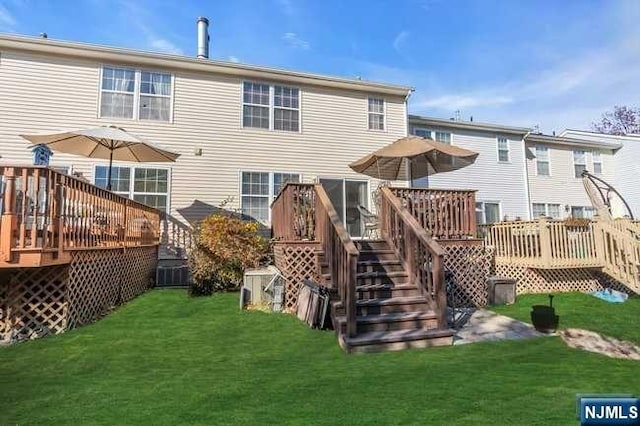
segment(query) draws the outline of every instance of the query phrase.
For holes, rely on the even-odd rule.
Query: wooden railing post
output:
[[[448,328],[447,315],[447,298],[445,284],[445,270],[444,266],[443,255],[433,255],[432,280],[433,282],[434,296],[436,300],[438,320],[438,328]]]
[[[12,249],[14,246],[14,232],[17,227],[17,216],[15,212],[16,192],[15,184],[16,176],[14,168],[7,168],[5,174],[5,189],[3,203],[3,211],[0,228],[2,232],[0,236],[0,254],[2,254],[4,261],[9,262],[12,260]]]
[[[550,228],[549,230],[548,222],[546,217],[541,217],[539,220],[540,249],[542,264],[546,266],[551,265],[552,256],[551,241]]]

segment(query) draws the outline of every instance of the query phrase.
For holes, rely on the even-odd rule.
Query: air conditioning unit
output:
[[[156,270],[156,287],[188,287],[189,283],[189,267],[186,265],[181,265],[177,266],[158,266]]]
[[[240,303],[242,309],[248,305],[267,305],[271,307],[271,310],[276,312],[281,311],[284,297],[284,280],[279,270],[274,266],[271,265],[266,267],[246,270],[243,279],[243,287],[241,291]]]

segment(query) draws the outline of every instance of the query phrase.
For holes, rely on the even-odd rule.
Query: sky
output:
[[[410,86],[416,89],[409,101],[409,113],[449,119],[459,110],[461,119],[529,127],[537,126],[547,133],[567,128],[586,129],[615,105],[640,106],[637,89],[640,71],[640,0],[520,0],[516,1],[428,0],[252,0],[199,1],[191,0],[0,0],[0,32],[33,35],[45,32],[52,38],[196,56],[196,17],[205,15],[210,21],[210,58]]]

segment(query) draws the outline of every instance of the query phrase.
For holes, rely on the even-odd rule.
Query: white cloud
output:
[[[310,43],[302,39],[295,33],[291,32],[286,32],[281,38],[290,46],[297,49],[306,50],[310,50]]]
[[[235,63],[239,63],[240,61],[238,57],[232,55],[228,57],[228,60],[231,62]]]
[[[171,42],[165,39],[159,38],[155,38],[152,36],[148,36],[148,40],[151,47],[155,50],[163,52],[168,53],[179,55],[183,55],[184,54],[183,50]]]
[[[398,33],[394,39],[393,44],[394,49],[398,52],[400,52],[403,46],[407,40],[410,34],[408,30],[404,30],[399,33]]]
[[[13,15],[10,13],[8,9],[1,5],[0,6],[0,29],[11,29],[17,25],[17,22]]]

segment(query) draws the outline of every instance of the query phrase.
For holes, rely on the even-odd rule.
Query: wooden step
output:
[[[434,311],[428,311],[426,312],[415,312],[386,314],[363,316],[356,317],[357,329],[358,334],[376,331],[413,330],[420,329],[438,329],[438,318]],[[333,326],[343,334],[346,330],[346,318],[344,315],[336,318],[336,324]]]
[[[420,291],[416,285],[407,283],[408,284],[377,284],[356,286],[357,299],[375,299],[397,297],[420,296]]]
[[[397,259],[389,259],[385,260],[375,259],[368,260],[360,261],[359,260],[357,272],[389,272],[404,271],[403,266],[401,262]]]
[[[425,311],[429,310],[429,306],[426,298],[422,296],[411,296],[409,297],[401,297],[383,298],[356,300],[356,315],[360,316],[385,314],[390,313]]]
[[[383,250],[367,251],[360,251],[359,261],[382,260],[399,260],[394,250],[388,249]]]
[[[365,352],[394,351],[415,348],[423,348],[435,346],[443,346],[452,345],[453,339],[454,331],[450,329],[419,329],[415,330],[375,331],[359,334],[354,337],[348,337],[341,333],[339,339],[340,345],[348,352]]]
[[[403,269],[402,271],[380,272],[363,272],[357,274],[357,286],[370,285],[397,285],[409,283],[409,277]]]
[[[356,247],[361,251],[373,251],[382,249],[385,250],[389,249],[389,246],[386,240],[362,240],[358,241],[355,241]]]

